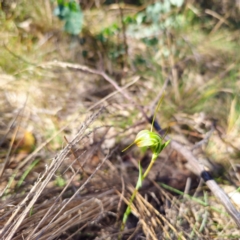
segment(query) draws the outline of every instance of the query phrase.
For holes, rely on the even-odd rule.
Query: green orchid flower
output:
[[[153,126],[156,116],[156,114],[163,100],[164,96],[164,94],[163,94],[158,103],[154,114],[151,127],[151,131],[147,130],[141,130],[137,135],[133,143],[123,150],[124,151],[128,149],[130,147],[135,144],[140,148],[150,148],[152,152],[152,159],[144,173],[143,175],[142,171],[142,167],[139,161],[139,175],[137,183],[134,192],[133,192],[129,201],[128,206],[124,214],[122,222],[121,230],[123,231],[129,215],[130,215],[131,211],[131,206],[133,202],[140,187],[142,187],[142,183],[143,181],[147,176],[162,150],[169,144],[170,140],[165,142],[164,142],[162,137],[158,134],[154,132],[153,131]]]
[[[170,140],[166,142],[163,142],[163,140],[160,135],[154,132],[147,130],[141,130],[137,135],[133,143],[125,149],[122,151],[124,151],[134,144],[136,144],[139,148],[143,148],[147,147],[151,149],[152,153],[152,158],[150,163],[143,175],[142,173],[142,169],[139,161],[139,175],[137,183],[134,191],[131,197],[127,208],[124,214],[122,225],[121,229],[123,230],[124,228],[129,215],[131,212],[131,205],[135,198],[137,192],[142,185],[143,180],[146,178],[154,163],[157,159],[157,158],[163,149],[169,144]]]

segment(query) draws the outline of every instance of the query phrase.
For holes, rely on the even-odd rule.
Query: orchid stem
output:
[[[155,162],[156,158],[154,157],[152,157],[152,159],[148,166],[148,167],[144,173],[143,178],[142,176],[142,181],[146,178],[150,171],[152,167]]]
[[[123,231],[127,220],[129,215],[130,215],[131,211],[131,205],[133,202],[140,187],[138,184],[137,184],[135,188],[133,193],[132,194],[130,199],[129,202],[128,206],[124,214],[124,215],[121,227],[121,231]],[[156,156],[152,156],[151,162],[149,163],[148,167],[144,173],[142,177],[142,181],[146,178],[151,169],[153,165],[156,160]]]

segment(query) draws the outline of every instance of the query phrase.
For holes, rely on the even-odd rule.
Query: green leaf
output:
[[[171,140],[168,140],[168,141],[163,144],[162,143],[162,147],[161,151],[165,148],[166,148],[168,144],[169,144]]]
[[[171,2],[170,4],[169,0],[165,0],[162,2],[158,2],[154,4],[148,6],[146,10],[147,18],[151,20],[155,23],[158,23],[161,15],[161,13],[166,13],[170,12],[171,8]]]
[[[40,160],[38,159],[34,161],[33,160],[33,164],[32,162],[31,164],[25,171],[21,177],[17,184],[17,187],[20,187],[24,181],[25,179],[32,170],[39,162]]]
[[[67,15],[66,20],[64,27],[64,30],[68,33],[75,35],[77,35],[81,32],[83,20],[83,16],[82,12],[76,12],[72,11]]]
[[[64,187],[66,184],[66,183],[65,179],[60,176],[57,176],[55,181],[56,185],[60,187]]]
[[[69,2],[62,0],[58,0],[58,8],[57,6],[54,10],[54,15],[58,16],[59,19],[65,21],[64,27],[64,31],[65,31],[70,34],[74,35],[78,35],[81,31],[83,22],[83,13],[81,10],[80,5],[73,0],[67,1]]]
[[[180,7],[183,5],[184,1],[185,0],[170,0],[170,1],[173,6]]]
[[[69,9],[68,6],[62,5],[64,4],[59,4],[58,7],[57,6],[54,10],[54,15],[58,17],[60,20],[64,20],[68,14],[69,13]]]
[[[136,22],[135,18],[130,16],[126,16],[123,20],[124,24],[136,23],[134,22]]]
[[[144,22],[145,22],[146,18],[146,14],[143,12],[139,12],[141,13],[137,14],[136,18],[136,22],[139,26],[140,25]]]
[[[158,44],[158,39],[155,37],[151,38],[143,38],[142,41],[144,43],[148,46],[156,46],[154,45]]]
[[[30,209],[29,216],[32,216],[34,212],[33,211],[33,207]]]

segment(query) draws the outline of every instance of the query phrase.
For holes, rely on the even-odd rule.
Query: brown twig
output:
[[[175,100],[179,102],[181,100],[181,96],[180,95],[179,90],[178,75],[174,58],[174,51],[171,49],[173,48],[171,39],[171,35],[169,32],[167,35],[167,42],[169,50],[170,50],[169,59],[171,65],[172,79],[172,83],[174,91],[175,96]]]
[[[202,140],[198,142],[192,147],[191,151],[192,151],[200,147],[205,144],[207,144],[211,136],[215,129],[215,123],[212,123],[210,131],[206,133],[206,135]]]
[[[72,146],[71,145],[70,150],[72,154],[75,158],[75,159],[77,162],[80,168],[84,175],[85,174],[87,176],[89,175],[84,171],[83,167],[78,160],[78,157],[75,152]],[[67,144],[69,145],[69,141],[67,139],[65,135],[64,138]]]

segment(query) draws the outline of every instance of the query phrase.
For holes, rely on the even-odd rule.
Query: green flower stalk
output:
[[[143,148],[147,147],[151,149],[152,153],[152,157],[151,161],[143,175],[142,173],[142,169],[139,161],[139,174],[138,181],[136,185],[135,189],[131,197],[127,208],[124,214],[121,230],[125,229],[124,228],[129,215],[131,212],[131,205],[134,200],[139,189],[142,185],[143,180],[146,178],[152,167],[157,158],[163,149],[169,144],[170,140],[166,142],[163,142],[163,140],[158,134],[148,130],[143,130],[138,133],[134,142],[130,146],[123,150],[124,151],[134,144],[136,144],[139,148]]]

